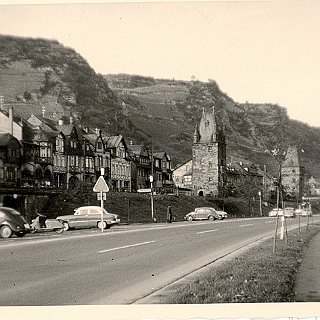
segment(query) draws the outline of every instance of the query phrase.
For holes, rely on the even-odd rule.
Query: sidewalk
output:
[[[294,300],[297,302],[320,302],[320,233],[318,233],[310,242],[307,249],[299,270],[298,272],[296,285],[295,290],[296,294]]]

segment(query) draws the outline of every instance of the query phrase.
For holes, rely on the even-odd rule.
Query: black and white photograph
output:
[[[320,2],[314,1],[99,1],[92,3],[77,1],[2,1],[0,7],[0,316],[7,320],[30,319],[94,320],[99,319],[255,319],[316,320],[320,313],[320,130]]]

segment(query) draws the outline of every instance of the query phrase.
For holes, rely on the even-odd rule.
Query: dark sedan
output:
[[[19,237],[21,237],[25,235],[30,228],[25,219],[19,212],[14,209],[6,207],[0,207],[0,236],[3,238],[9,238],[14,234]]]

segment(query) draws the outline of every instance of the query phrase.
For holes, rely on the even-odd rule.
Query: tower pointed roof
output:
[[[286,154],[285,159],[282,165],[282,167],[300,167],[301,165],[300,160],[300,156],[299,151],[297,146],[289,146]]]
[[[203,109],[202,117],[201,118],[199,128],[199,134],[200,138],[199,142],[206,143],[211,142],[216,140],[217,128],[214,106],[213,106],[211,111],[210,111]]]

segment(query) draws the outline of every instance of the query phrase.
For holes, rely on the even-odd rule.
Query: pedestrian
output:
[[[172,211],[171,206],[168,206],[167,209],[167,222],[170,223],[172,222]]]

